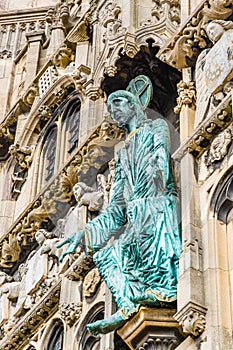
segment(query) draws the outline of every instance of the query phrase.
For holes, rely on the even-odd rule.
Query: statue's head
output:
[[[146,117],[140,105],[136,96],[135,96],[130,92],[123,90],[118,90],[118,91],[111,93],[108,98],[107,103],[108,108],[112,118],[118,123],[119,127],[126,127],[132,118],[136,118],[139,122],[146,118]]]
[[[217,20],[213,20],[207,25],[206,30],[208,36],[210,40],[214,43],[218,41],[222,36],[224,32],[225,31],[233,28],[233,22],[231,21]]]

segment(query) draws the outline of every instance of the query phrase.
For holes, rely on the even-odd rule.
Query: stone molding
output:
[[[59,280],[46,294],[39,303],[34,306],[7,334],[0,342],[0,346],[1,350],[14,350],[20,348],[24,345],[28,344],[29,339],[29,335],[33,333],[53,315],[57,311],[60,293],[60,288],[61,280]]]
[[[175,314],[174,317],[179,323],[182,327],[184,333],[192,335],[196,337],[197,337],[202,334],[205,330],[206,326],[206,316],[207,308],[198,304],[191,302],[190,302]]]
[[[213,113],[199,125],[197,127],[194,131],[193,135],[185,140],[181,146],[173,155],[173,159],[180,161],[179,160],[187,153],[191,153],[194,157],[199,158],[204,152],[210,148],[211,143],[218,134],[223,131],[229,126],[231,122],[232,112],[232,98],[231,93],[228,93],[221,103],[218,105]]]

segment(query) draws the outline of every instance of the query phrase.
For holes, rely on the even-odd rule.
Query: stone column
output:
[[[177,99],[177,105],[174,110],[176,114],[179,114],[180,124],[180,141],[183,142],[184,140],[192,135],[194,128],[194,124],[196,112],[196,92],[195,85],[193,81],[191,81],[191,68],[184,68],[183,71],[183,79],[177,85],[178,98]]]
[[[61,44],[65,39],[65,29],[63,25],[61,24],[54,24],[51,29],[51,36],[49,45],[48,50],[48,55],[52,55],[53,54],[58,50],[61,45]]]
[[[142,307],[136,315],[132,318],[121,328],[117,332],[131,350],[154,350],[158,349],[167,350],[174,350],[182,342],[184,338],[181,330],[178,323],[174,319],[173,317],[176,310],[172,309],[158,308],[150,308]]]
[[[207,310],[205,306],[204,291],[203,266],[203,254],[201,232],[200,203],[199,194],[199,188],[195,178],[195,161],[192,155],[187,154],[182,156],[180,163],[180,172],[181,206],[182,246],[182,253],[180,259],[180,266],[178,286],[177,307],[177,313],[175,314],[175,318],[183,328],[184,332],[196,337],[200,335],[205,329],[205,315]]]
[[[28,44],[27,58],[26,65],[26,70],[27,74],[25,76],[25,91],[33,81],[34,80],[37,73],[38,66],[40,53],[41,45],[44,43],[45,39],[45,35],[44,31],[39,31],[26,33],[26,37]]]

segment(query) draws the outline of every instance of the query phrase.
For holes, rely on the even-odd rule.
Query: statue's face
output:
[[[218,41],[221,37],[223,35],[224,31],[223,27],[220,24],[216,23],[210,23],[207,27],[207,33],[211,41],[214,42]]]
[[[120,96],[115,98],[114,98],[108,106],[111,114],[111,117],[118,123],[119,127],[125,127],[133,117],[133,108],[132,104],[126,97]]]
[[[82,195],[82,190],[81,186],[80,186],[76,184],[73,188],[73,191],[76,201],[79,201]]]

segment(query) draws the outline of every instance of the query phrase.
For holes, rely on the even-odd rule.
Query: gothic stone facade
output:
[[[233,0],[228,0],[46,0],[0,0],[0,199],[1,203],[0,222],[0,350],[13,350],[123,349],[233,350],[232,329],[233,268],[232,247],[233,243],[232,226],[233,197],[232,192],[232,86]],[[63,250],[56,245],[108,206],[114,174],[114,156],[125,134],[110,120],[105,101],[111,92],[126,88],[130,80],[140,74],[147,75],[153,83],[154,93],[148,114],[152,118],[159,114],[169,122],[172,141],[172,163],[181,202],[182,251],[180,262],[177,305],[172,309],[143,308],[117,332],[98,337],[91,336],[87,331],[86,324],[110,315],[115,311],[114,300],[90,257],[86,257],[80,248],[71,256],[58,263]]]

